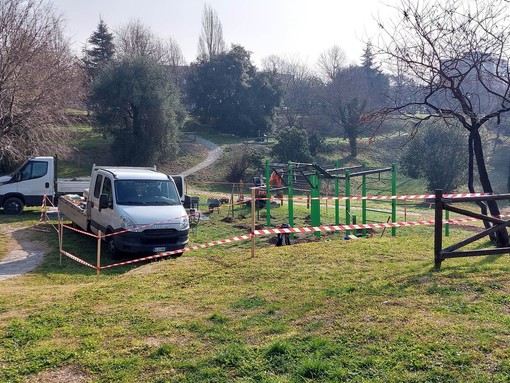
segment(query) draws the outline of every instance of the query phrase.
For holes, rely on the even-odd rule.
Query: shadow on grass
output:
[[[98,242],[96,237],[87,235],[64,228],[64,234],[63,238],[62,249],[90,265],[86,265],[63,254],[59,255],[59,248],[57,228],[46,222],[45,224],[39,224],[33,227],[19,230],[13,236],[21,248],[30,247],[30,243],[35,239],[46,244],[44,259],[34,272],[47,276],[50,274],[80,275],[87,276],[96,275],[96,268],[98,256]],[[101,248],[100,255],[100,265],[103,267],[110,264],[134,260],[140,257],[139,255],[127,256],[113,260],[107,256],[107,251],[104,243],[100,243]],[[101,270],[101,274],[114,275],[124,274],[132,269],[151,262],[151,260],[147,260],[131,264],[119,266]]]

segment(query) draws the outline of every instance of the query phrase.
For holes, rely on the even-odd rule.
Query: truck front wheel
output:
[[[117,259],[121,256],[121,252],[115,247],[114,241],[112,236],[108,236],[106,240],[107,253],[111,259]],[[109,234],[111,233],[106,233]]]
[[[24,208],[24,204],[23,203],[19,198],[15,197],[10,197],[4,202],[3,207],[5,214],[14,215],[21,214]]]

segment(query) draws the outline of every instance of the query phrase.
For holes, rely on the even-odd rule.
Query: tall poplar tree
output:
[[[217,13],[213,8],[207,5],[204,5],[202,20],[202,28],[198,44],[198,59],[205,61],[212,59],[215,56],[226,51],[225,43],[223,36],[222,25]]]

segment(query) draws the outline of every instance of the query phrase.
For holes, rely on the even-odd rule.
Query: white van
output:
[[[157,253],[185,248],[189,239],[189,222],[188,215],[182,204],[181,196],[172,177],[156,171],[155,168],[129,167],[99,167],[93,166],[89,190],[85,194],[86,198],[84,204],[73,201],[67,196],[61,197],[59,204],[60,211],[77,225],[96,234],[100,231],[105,234],[110,256],[114,257],[121,253]]]

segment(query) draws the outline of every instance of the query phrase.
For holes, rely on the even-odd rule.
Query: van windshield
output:
[[[115,182],[116,200],[118,205],[143,205],[150,206],[173,205],[179,205],[181,203],[175,184],[169,180],[157,181],[159,180],[116,180]]]

